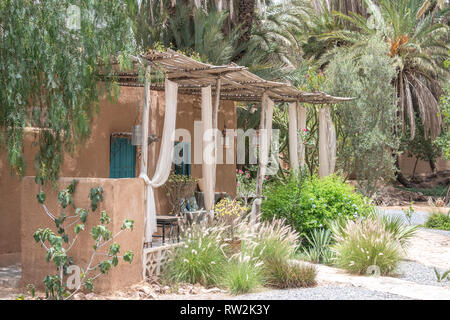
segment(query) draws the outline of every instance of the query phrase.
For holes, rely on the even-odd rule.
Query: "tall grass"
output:
[[[362,274],[366,272],[370,266],[377,266],[383,276],[390,273],[396,268],[401,259],[402,248],[399,241],[395,237],[386,227],[381,218],[370,217],[365,219],[360,219],[356,221],[347,221],[344,226],[341,221],[334,226],[334,239],[337,243],[333,246],[333,250],[336,254],[336,259],[335,264],[353,273]]]
[[[243,250],[252,256],[256,257],[262,261],[262,271],[267,284],[279,288],[304,287],[312,286],[315,284],[316,270],[314,266],[293,264],[290,261],[294,256],[299,244],[299,234],[290,226],[286,224],[284,219],[274,219],[270,221],[260,221],[256,223],[244,222],[240,225],[240,229],[243,241]]]
[[[170,282],[198,283],[207,286],[218,285],[224,272],[224,266],[226,262],[224,251],[225,244],[223,243],[222,236],[224,230],[224,226],[209,227],[205,225],[194,225],[185,231],[185,242],[183,246],[175,249],[166,265],[164,272],[164,278]]]
[[[236,258],[231,259],[225,270],[223,281],[224,286],[228,288],[231,293],[237,295],[247,293],[253,291],[257,288],[262,287],[266,282],[263,273],[262,263],[256,259],[242,253]]]

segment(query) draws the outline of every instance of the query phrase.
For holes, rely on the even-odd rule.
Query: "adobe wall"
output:
[[[142,226],[144,222],[144,184],[142,179],[119,179],[79,178],[73,198],[75,205],[80,208],[90,208],[90,202],[88,195],[91,188],[101,186],[104,191],[104,199],[95,212],[89,211],[85,231],[80,233],[68,256],[74,257],[74,264],[86,270],[93,251],[94,241],[90,233],[92,227],[100,224],[99,219],[101,211],[106,210],[112,221],[107,226],[114,236],[120,231],[124,219],[134,220],[135,226]],[[24,286],[30,283],[35,284],[37,288],[43,289],[43,280],[46,274],[57,275],[56,268],[53,262],[47,263],[45,259],[46,250],[33,240],[33,233],[40,228],[49,228],[56,232],[54,222],[46,215],[42,206],[36,200],[36,195],[39,191],[39,187],[34,183],[34,177],[25,177],[21,184],[21,213],[22,223],[20,231],[21,238],[22,282]],[[135,255],[131,264],[124,262],[120,257],[118,266],[114,268],[107,274],[100,276],[98,280],[94,281],[95,291],[102,292],[113,290],[136,283],[142,280],[142,266],[143,228],[135,227],[132,232],[128,230],[121,232],[115,240],[101,248],[98,252],[108,253],[109,246],[116,241],[120,246],[120,255],[130,249]],[[60,208],[57,204],[57,193],[52,187],[43,189],[47,194],[46,204],[50,212],[58,217]],[[61,188],[67,187],[74,178],[60,178],[59,183]],[[91,266],[95,266],[106,258],[105,256],[97,256]],[[69,228],[66,222],[66,230],[70,230],[70,244],[73,238],[73,227]],[[74,214],[74,209],[69,206],[65,212],[69,216]],[[98,274],[100,270],[92,270],[87,277],[92,277]],[[75,221],[68,218],[70,222]]]
[[[137,119],[136,111],[141,108],[143,93],[143,88],[122,87],[117,101],[111,102],[106,99],[101,101],[98,115],[93,122],[91,135],[87,142],[77,148],[74,154],[66,156],[60,177],[85,177],[108,178],[110,162],[110,135],[119,132],[130,132]],[[20,232],[20,212],[21,194],[20,189],[21,181],[15,176],[10,174],[10,170],[4,152],[0,157],[0,265],[9,264],[14,260],[18,261],[19,253],[21,249]],[[201,108],[200,98],[180,94],[178,98],[177,128],[184,128],[190,131],[192,138],[194,135],[194,120],[201,121]],[[150,123],[151,128],[150,132],[161,137],[162,133],[164,117],[164,92],[152,92],[152,103]],[[227,165],[217,165],[217,191],[225,191],[234,197],[236,188],[235,177],[235,164]],[[218,119],[219,130],[223,129],[224,123],[228,129],[236,129],[236,115],[234,102],[229,101],[221,101]],[[28,133],[25,140],[24,151],[27,164],[26,176],[34,175],[33,161],[35,153],[31,145],[35,134]],[[152,177],[156,166],[157,157],[159,153],[160,141],[149,147],[149,176]],[[161,188],[156,190],[157,207],[158,213],[163,214],[168,212],[169,208],[164,190]],[[201,165],[192,165],[192,176],[201,178]],[[192,141],[192,150],[196,149],[196,142]],[[137,170],[139,170],[139,159],[137,159]]]
[[[403,173],[408,176],[412,175],[416,161],[416,157],[409,157],[406,155],[401,155],[399,161],[400,167]],[[429,162],[419,160],[416,167],[415,174],[431,174],[432,172]],[[436,162],[436,167],[437,171],[441,171],[450,170],[450,162],[443,159],[439,159]]]

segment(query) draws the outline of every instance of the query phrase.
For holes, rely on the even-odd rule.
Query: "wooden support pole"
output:
[[[307,109],[297,102],[297,129],[302,131],[307,128],[306,127],[307,113]],[[306,162],[305,159],[305,146],[304,141],[301,140],[303,139],[298,139],[297,149],[298,155],[299,167],[304,168]]]
[[[148,175],[148,146],[149,124],[149,120],[151,104],[150,85],[150,73],[151,69],[150,65],[146,65],[145,75],[144,98],[143,110],[142,115],[142,137],[141,150],[140,169],[140,173],[143,174]]]
[[[297,103],[289,103],[289,151],[290,165],[290,169],[294,172],[298,172],[299,166],[297,145],[298,141],[297,115]]]
[[[328,138],[327,131],[326,116],[326,112],[325,108],[320,108],[319,113],[319,176],[322,177],[326,176],[329,174],[328,151]]]

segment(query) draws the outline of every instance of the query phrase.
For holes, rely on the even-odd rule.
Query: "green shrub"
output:
[[[446,213],[437,212],[433,212],[428,218],[425,224],[425,227],[435,229],[447,230],[450,231],[450,217],[449,213],[445,214]]]
[[[257,259],[253,259],[249,256],[242,257],[240,254],[239,259],[232,259],[229,264],[228,264],[224,274],[223,283],[228,290],[234,295],[247,293],[253,291],[257,288],[262,286],[265,282],[263,275],[262,268],[262,263],[257,263]]]
[[[362,274],[367,272],[370,266],[377,266],[383,276],[388,274],[394,270],[400,261],[402,248],[400,244],[391,232],[387,230],[381,218],[374,217],[370,217],[356,221],[348,220],[344,226],[341,221],[337,223],[339,226],[333,226],[333,237],[336,242],[332,249],[336,254],[336,265],[345,269],[353,273]]]
[[[315,267],[304,263],[292,262],[268,257],[265,262],[265,266],[267,283],[272,286],[278,288],[291,288],[310,287],[316,285],[316,280],[317,271]]]
[[[360,194],[355,192],[353,187],[346,183],[340,178],[336,176],[331,176],[323,178],[319,178],[314,176],[302,180],[300,177],[292,175],[286,183],[278,183],[269,188],[265,195],[268,198],[263,202],[261,210],[263,219],[270,219],[274,217],[283,218],[290,224],[304,237],[310,233],[313,229],[320,228],[329,228],[330,222],[339,217],[343,217],[356,219],[362,215],[366,215],[372,208],[369,204],[369,200]]]
[[[332,235],[330,230],[320,229],[314,229],[309,236],[305,237],[308,242],[307,247],[303,249],[302,255],[303,259],[315,263],[322,263],[327,265],[331,265],[334,259],[334,254],[330,247],[331,245]]]
[[[186,230],[184,246],[175,249],[165,268],[164,275],[165,280],[177,283],[182,282],[195,284],[196,283],[206,286],[216,285],[220,282],[226,260],[223,250],[225,245],[222,240],[222,235],[223,229],[219,226],[211,227],[195,225]]]

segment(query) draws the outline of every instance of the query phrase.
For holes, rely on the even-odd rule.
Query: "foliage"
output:
[[[441,197],[445,197],[447,190],[447,186],[445,185],[438,185],[432,188],[419,188],[411,187],[413,188],[400,187],[400,189],[407,191],[415,192],[419,192],[423,194],[424,196]]]
[[[416,233],[418,229],[418,225],[406,225],[403,221],[402,216],[385,215],[381,215],[381,221],[384,226],[386,231],[391,233],[395,239],[399,242],[402,248],[406,248],[410,241]]]
[[[127,15],[128,1],[110,1],[88,0],[72,1],[51,0],[47,1],[3,0],[0,3],[0,79],[3,88],[0,92],[0,149],[6,148],[10,166],[20,176],[25,175],[24,142],[27,127],[37,127],[34,142],[38,147],[35,162],[36,172],[40,183],[49,180],[56,182],[65,152],[74,152],[74,147],[84,141],[89,135],[91,121],[97,109],[99,97],[106,93],[110,96],[118,90],[115,82],[107,81],[98,86],[98,73],[111,74],[112,55],[118,54],[121,65],[127,65],[126,53],[133,50],[129,19]],[[70,28],[71,13],[69,6],[75,3],[80,10],[79,28]]]
[[[172,206],[172,210],[171,213],[175,215],[179,215],[183,210],[188,200],[194,193],[197,183],[197,179],[191,177],[186,175],[172,174],[167,181],[164,186],[167,192],[167,195]]]
[[[427,220],[425,224],[425,227],[435,229],[446,230],[450,231],[450,210],[447,214],[439,212],[434,212],[428,216]]]
[[[288,261],[288,262],[269,257],[266,263],[266,270],[269,271],[267,280],[269,284],[275,287],[284,289],[287,288],[292,288],[311,287],[317,284],[315,278],[316,278],[317,272],[316,268],[312,265],[296,261],[294,262]]]
[[[339,122],[344,124],[338,132],[338,165],[348,172],[354,172],[360,190],[369,196],[375,192],[377,183],[382,179],[388,180],[394,177],[395,167],[395,159],[393,155],[398,148],[398,141],[395,136],[396,111],[395,98],[395,91],[391,84],[395,74],[394,60],[388,56],[388,47],[379,37],[372,37],[361,50],[343,48],[337,49],[327,69],[328,88],[330,93],[339,96],[356,97],[353,101],[339,105],[334,112]]]
[[[293,264],[291,261],[298,246],[299,235],[291,226],[287,225],[284,219],[274,219],[272,220],[253,223],[249,220],[245,220],[240,225],[243,242],[242,247],[242,251],[255,259],[259,259],[262,263],[262,272],[267,283],[272,286],[282,288],[311,286],[315,284],[315,278],[316,272],[314,267],[310,266]]]
[[[299,176],[292,175],[286,183],[277,183],[270,187],[265,195],[267,198],[262,204],[262,217],[265,219],[270,219],[274,217],[283,218],[300,233],[303,237],[309,234],[313,229],[320,228],[328,228],[331,221],[339,217],[347,217],[355,219],[362,215],[366,215],[372,209],[368,200],[363,196],[354,192],[353,187],[342,181],[342,179],[336,176],[332,176],[321,178],[314,176],[304,179]]]
[[[409,127],[411,138],[414,138],[416,125],[414,114],[419,113],[424,129],[425,140],[429,137],[434,140],[439,134],[442,124],[438,105],[441,88],[439,81],[448,79],[448,72],[445,68],[443,63],[448,57],[448,45],[446,41],[448,33],[448,25],[443,23],[449,6],[441,9],[437,8],[437,12],[431,11],[421,12],[423,1],[417,0],[413,1],[407,0],[394,1],[386,0],[379,0],[377,5],[372,0],[365,0],[368,10],[373,16],[368,19],[355,14],[350,16],[340,13],[335,13],[336,16],[348,22],[351,26],[343,30],[338,30],[323,35],[324,38],[337,40],[355,50],[365,46],[369,42],[372,35],[379,34],[382,40],[389,45],[389,55],[399,60],[394,83],[397,92],[398,102],[398,115],[403,124],[398,133]]]
[[[308,261],[315,263],[322,263],[327,265],[331,265],[334,259],[334,254],[331,249],[331,245],[332,235],[330,230],[322,229],[314,229],[309,236],[306,236],[307,243],[307,247],[303,248],[302,256]]]
[[[435,271],[436,278],[438,282],[442,282],[444,280],[450,281],[450,270],[448,270],[444,272],[441,274],[436,267],[435,269],[434,267],[434,273]]]
[[[227,228],[225,233],[227,241],[231,241],[236,240],[236,230],[238,222],[242,216],[247,212],[247,208],[243,206],[236,200],[232,200],[228,198],[224,198],[217,203],[214,207],[215,214],[215,218],[219,224],[226,224]]]
[[[74,180],[67,188],[59,192],[58,201],[62,209],[58,217],[52,215],[47,209],[43,201],[38,201],[43,205],[46,212],[51,216],[54,221],[57,232],[56,234],[51,228],[39,229],[33,234],[34,240],[42,246],[46,251],[46,261],[54,263],[58,270],[58,274],[54,275],[47,275],[44,279],[44,284],[46,288],[46,298],[59,300],[71,298],[75,293],[84,288],[90,290],[94,289],[93,281],[100,276],[107,273],[113,267],[117,266],[120,258],[127,262],[131,263],[135,254],[130,251],[124,252],[123,256],[119,256],[120,250],[120,245],[114,240],[124,231],[133,229],[134,221],[126,219],[123,223],[120,231],[114,234],[107,228],[111,220],[106,211],[102,211],[99,218],[100,224],[92,228],[90,233],[94,241],[93,252],[85,269],[81,269],[81,276],[77,285],[76,281],[70,288],[68,276],[68,268],[72,266],[76,266],[76,263],[69,254],[81,232],[85,231],[86,222],[89,215],[89,209],[81,208],[76,208],[73,199],[73,195],[75,191],[76,181]],[[100,187],[90,189],[91,208],[93,213],[97,208],[99,202],[103,201],[103,189]],[[69,215],[64,211],[70,203],[75,210],[75,215]],[[96,265],[93,265],[94,258],[99,256],[104,256],[108,257]],[[109,244],[108,250],[102,252],[100,249]],[[90,273],[98,270],[99,272],[95,275],[89,277]],[[68,231],[73,225],[73,232]],[[70,239],[70,234],[73,234],[73,239]],[[34,293],[34,286],[30,288]]]
[[[223,275],[225,262],[226,262],[224,248],[226,244],[224,244],[222,234],[225,228],[220,225],[211,227],[207,225],[204,224],[200,225],[194,225],[186,230],[184,236],[185,242],[184,246],[174,249],[170,259],[165,266],[164,275],[166,280],[177,283],[182,282],[193,283],[191,284],[199,283],[205,286],[210,286],[219,284]]]
[[[246,255],[241,254],[230,261],[226,268],[223,283],[230,291],[233,295],[242,294],[253,291],[257,288],[262,286],[265,282],[262,269],[262,263],[254,261],[257,260]]]
[[[394,271],[401,258],[401,246],[392,233],[386,228],[381,219],[374,217],[363,219],[361,218],[355,221],[346,221],[342,229],[338,228],[334,228],[333,233],[333,237],[336,243],[333,248],[336,254],[336,265],[345,269],[353,273],[362,274],[369,272],[370,267],[374,266],[378,267],[381,274],[386,275]]]
[[[440,107],[443,121],[443,130],[440,137],[436,140],[436,144],[441,150],[445,159],[450,161],[450,88],[448,87],[444,88],[445,92],[441,97],[440,103]]]
[[[250,171],[244,171],[240,169],[236,169],[237,185],[237,196],[242,199],[243,199],[245,204],[247,204],[247,200],[249,196],[254,196],[256,191],[256,179],[253,179]]]

